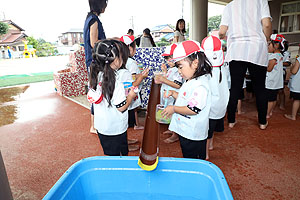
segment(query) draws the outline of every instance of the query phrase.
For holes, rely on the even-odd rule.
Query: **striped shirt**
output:
[[[264,66],[268,66],[268,51],[266,38],[263,31],[261,20],[265,18],[271,18],[269,9],[268,0],[234,0],[225,7],[223,13],[221,23],[220,25],[228,26],[227,37],[228,37],[227,42],[228,47],[225,62],[229,62],[233,60],[240,61],[244,61],[252,63],[257,65]]]

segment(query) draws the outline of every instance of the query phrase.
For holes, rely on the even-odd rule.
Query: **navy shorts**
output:
[[[105,155],[112,156],[118,156],[122,155],[123,156],[127,156],[128,154],[128,148],[127,135],[127,131],[119,135],[115,135],[111,136],[105,135],[102,134],[97,131],[100,142],[100,145],[101,143]]]
[[[266,89],[267,91],[267,96],[268,102],[276,101],[277,100],[277,96],[279,89]]]
[[[220,118],[222,119],[209,119],[209,123],[208,138],[206,139],[211,139],[213,137],[213,133],[216,132],[223,132],[224,130],[224,118]]]
[[[198,141],[192,140],[190,140],[179,135],[180,147],[181,145],[182,153],[184,158],[192,158],[205,160],[206,158],[206,145],[207,139]]]
[[[294,100],[300,100],[300,93],[290,91],[290,98]]]

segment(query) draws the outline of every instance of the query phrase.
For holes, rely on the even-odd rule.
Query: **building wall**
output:
[[[275,30],[273,29],[279,30],[280,15],[281,9],[281,4],[287,2],[295,2],[291,0],[279,0],[273,1],[275,0],[271,1],[270,0],[269,4],[271,15],[273,19],[272,24],[272,29]],[[285,33],[283,34],[290,43],[293,43],[300,42],[300,33],[289,33],[287,34]]]

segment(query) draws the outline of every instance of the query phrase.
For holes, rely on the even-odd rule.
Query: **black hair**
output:
[[[122,67],[121,65],[120,69],[126,69],[126,65],[130,52],[128,45],[127,46],[124,42],[120,42],[120,48],[122,60]]]
[[[179,19],[176,24],[176,30],[183,33],[186,33],[186,30],[184,25],[184,29],[181,31],[179,28],[179,23],[183,22],[185,24],[185,20],[183,19]]]
[[[173,57],[171,56],[164,56],[162,57],[166,60],[168,60]]]
[[[283,52],[287,51],[289,47],[289,42],[286,40],[283,41],[284,47]]]
[[[133,36],[134,32],[133,29],[129,29],[127,33],[128,34],[130,34],[130,32]]]
[[[204,53],[205,52],[196,52],[190,55],[186,58],[185,59],[191,64],[194,60],[198,59],[198,66],[192,78],[196,78],[206,74],[208,74],[212,75],[212,69],[210,61],[208,59]]]
[[[150,32],[150,30],[151,29],[147,28],[143,30],[143,34],[144,32],[148,38],[149,37],[151,43],[153,47],[156,47],[156,45]]]
[[[120,58],[120,50],[122,49],[120,44],[119,41],[113,40],[103,40],[96,43],[95,42],[95,47],[93,48],[92,55],[93,60],[90,66],[90,88],[91,86],[95,91],[99,81],[98,76],[99,72],[103,72],[102,85],[102,93],[104,97],[108,102],[110,107],[111,105],[111,101],[113,94],[115,88],[116,76],[115,70],[111,68],[111,64],[116,58]]]
[[[98,16],[99,14],[100,16],[101,11],[105,8],[106,8],[108,1],[109,0],[89,0],[90,12],[96,12]]]

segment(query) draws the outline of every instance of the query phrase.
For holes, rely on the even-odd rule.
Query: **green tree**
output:
[[[213,16],[208,19],[208,32],[210,32],[216,29],[219,29],[219,26],[221,22],[221,15],[216,15],[218,16]]]
[[[0,22],[0,36],[6,34],[8,31],[9,27],[6,23]]]
[[[31,36],[32,37],[28,37],[26,38],[28,42],[28,45],[33,45],[33,48],[37,49],[37,48],[39,44],[39,43],[35,38]]]

